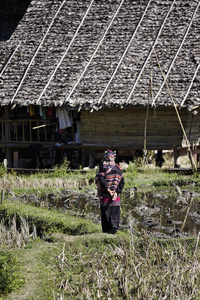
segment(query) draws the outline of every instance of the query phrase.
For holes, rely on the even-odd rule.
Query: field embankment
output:
[[[0,244],[0,299],[48,299],[148,299],[200,299],[200,279],[199,275],[200,259],[199,235],[192,238],[177,238],[159,239],[146,231],[138,232],[134,225],[134,220],[129,217],[127,230],[119,232],[115,235],[102,234],[100,225],[80,217],[74,217],[66,211],[52,209],[48,206],[42,207],[28,203],[26,195],[30,196],[34,193],[43,196],[52,192],[59,193],[61,189],[85,190],[87,192],[96,188],[93,181],[96,171],[92,170],[84,174],[80,172],[64,173],[57,169],[57,174],[40,174],[28,176],[19,176],[15,174],[3,174],[0,187],[5,193],[5,198],[0,207],[0,215],[1,219],[0,228],[1,239]],[[199,174],[195,173],[191,175],[162,172],[162,170],[138,170],[131,165],[124,173],[126,188],[136,187],[140,190],[162,189],[175,185],[187,186],[190,190],[199,190]]]

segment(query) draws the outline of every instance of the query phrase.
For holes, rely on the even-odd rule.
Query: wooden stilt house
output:
[[[107,147],[118,151],[118,155],[133,157],[136,151],[175,149],[178,154],[191,149],[194,153],[199,153],[200,125],[199,113],[200,93],[200,0],[194,0],[68,0],[2,0],[0,6],[0,145],[3,157],[7,157],[9,167],[49,166],[58,161],[65,155],[78,164],[94,166],[95,160],[99,158]]]

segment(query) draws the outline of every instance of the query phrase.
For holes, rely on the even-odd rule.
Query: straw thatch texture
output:
[[[147,105],[148,101],[157,105],[171,106],[172,104],[166,87],[163,83],[163,79],[152,48],[154,47],[176,103],[190,109],[199,104],[200,96],[200,75],[199,71],[200,55],[200,6],[198,0],[150,0],[125,0],[121,5],[119,12],[114,16],[122,0],[94,0],[82,25],[80,24],[92,0],[67,1],[59,0],[33,0],[12,35],[5,41],[1,41],[0,60],[0,97],[1,105],[15,104],[24,105],[32,104],[48,106],[53,105],[64,105],[70,109],[82,109],[97,110],[107,107],[123,107],[137,105]],[[152,74],[152,88],[154,100],[149,95],[149,87]],[[63,6],[50,27],[50,25],[62,2]],[[50,79],[57,66],[58,68],[54,76]],[[0,12],[3,15],[3,6]]]

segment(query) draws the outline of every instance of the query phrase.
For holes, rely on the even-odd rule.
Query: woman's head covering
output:
[[[112,152],[114,151],[107,149],[109,150],[105,151],[104,155],[104,159],[106,158],[110,158],[108,159],[112,160],[110,159],[115,160],[116,152]]]
[[[114,151],[107,149],[109,150],[105,151],[104,156],[103,168],[105,169],[109,169],[108,168],[115,165],[115,152],[112,152]]]

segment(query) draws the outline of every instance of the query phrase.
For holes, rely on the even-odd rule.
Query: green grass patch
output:
[[[30,228],[32,228],[34,223],[36,227],[37,235],[42,236],[46,233],[54,232],[59,231],[71,235],[77,235],[88,234],[96,232],[101,232],[100,225],[95,224],[82,218],[70,216],[70,214],[66,212],[66,213],[60,211],[48,210],[44,208],[40,208],[27,204],[20,203],[15,203],[6,201],[0,205],[0,217],[5,220],[3,221],[8,224],[15,215],[18,228],[21,221],[20,216],[28,220]]]
[[[118,232],[115,236],[101,233],[101,226],[80,217],[73,217],[68,212],[52,210],[28,204],[21,203],[20,197],[15,197],[15,201],[5,200],[0,206],[0,217],[9,231],[9,225],[14,218],[20,234],[22,218],[26,220],[30,230],[35,226],[39,238],[22,243],[20,248],[8,243],[1,244],[0,261],[1,266],[0,270],[1,286],[1,297],[6,300],[39,299],[47,300],[76,299],[172,299],[200,299],[199,287],[200,283],[199,272],[200,258],[199,237],[191,239],[171,238],[163,240],[157,239],[151,234],[144,232],[136,236],[128,232]],[[64,169],[56,169],[56,176],[43,173],[27,176],[19,176],[15,174],[7,174],[2,177],[1,186],[6,191],[10,190],[19,195],[23,193],[41,195],[51,192],[55,194],[66,188],[86,190],[95,188],[93,181],[96,170],[90,170],[85,173],[79,171],[66,173]],[[124,171],[125,183],[125,188],[137,187],[139,191],[157,191],[163,189],[168,190],[172,193],[175,188],[173,184],[193,190],[198,189],[200,181],[198,173],[188,175],[179,173],[170,173],[157,169],[153,170],[149,168],[140,169],[131,164],[129,169]]]
[[[10,253],[6,251],[0,251],[0,299],[5,299],[3,298],[14,290],[18,289],[25,283],[24,278],[20,271],[18,261],[15,254],[14,253]]]

